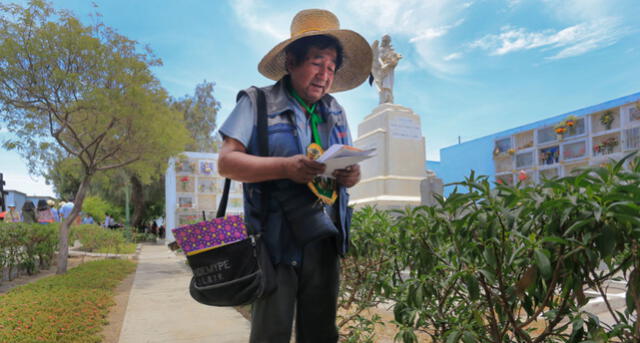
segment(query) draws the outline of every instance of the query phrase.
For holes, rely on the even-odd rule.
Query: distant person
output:
[[[65,220],[70,216],[72,211],[74,207],[74,203],[70,201],[61,205],[59,212],[60,213],[61,221],[64,220]]]
[[[113,220],[111,216],[107,213],[105,216],[105,218],[102,226],[106,228],[111,228],[111,227]]]
[[[151,233],[156,236],[158,236],[158,226],[156,222],[154,221],[156,220],[152,221],[151,229]]]
[[[165,237],[165,226],[163,225],[161,225],[158,230],[159,236],[160,239],[164,239]]]
[[[50,208],[55,222],[60,222],[60,218],[58,210],[56,207],[56,205],[55,201],[51,200],[48,200],[47,203],[48,204]]]
[[[84,214],[82,220],[82,224],[94,224],[95,222],[93,218],[89,215],[88,214]]]
[[[49,206],[46,200],[42,199],[38,201],[36,217],[38,222],[38,223],[45,224],[52,223],[54,222],[54,218]]]
[[[7,222],[21,222],[21,216],[19,212],[17,211],[15,203],[9,203],[8,206],[9,209],[5,215],[5,217],[4,221]]]
[[[23,204],[22,211],[22,221],[25,223],[37,223],[37,219],[36,208],[32,201],[27,201]]]

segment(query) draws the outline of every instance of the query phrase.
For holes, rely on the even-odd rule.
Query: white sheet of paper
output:
[[[358,163],[373,156],[375,152],[375,149],[363,150],[356,150],[345,148],[341,145],[332,145],[326,152],[317,159],[318,162],[326,163],[326,171],[321,175],[330,177],[333,172],[338,169],[343,169],[347,167]]]

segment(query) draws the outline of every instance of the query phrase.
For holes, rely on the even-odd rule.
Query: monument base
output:
[[[427,175],[425,169],[425,155],[424,140],[420,127],[420,117],[409,108],[394,104],[385,103],[376,107],[358,126],[358,137],[353,144],[357,147],[363,149],[376,148],[376,155],[372,158],[361,162],[361,181],[348,191],[351,195],[350,205],[358,208],[370,205],[382,209],[402,209],[408,206],[419,206],[421,202],[421,182]]]

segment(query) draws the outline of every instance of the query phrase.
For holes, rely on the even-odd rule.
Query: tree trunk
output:
[[[74,206],[68,218],[64,218],[61,224],[59,234],[59,250],[57,262],[57,274],[64,274],[67,270],[67,265],[69,242],[68,244],[69,229],[71,225],[81,211],[83,202],[90,183],[91,175],[85,175],[76,194],[74,201]]]
[[[132,186],[131,200],[133,208],[133,212],[132,225],[137,228],[142,227],[145,213],[144,202],[145,201],[144,196],[142,183],[140,181],[134,174],[130,179]]]

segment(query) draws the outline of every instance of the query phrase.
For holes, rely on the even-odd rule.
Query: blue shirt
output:
[[[52,216],[53,214],[54,221],[59,222],[60,222],[60,218],[58,210],[54,207],[52,207],[51,210]]]
[[[73,202],[69,202],[67,203],[66,203],[60,208],[59,213],[61,217],[65,219],[68,218],[72,211],[74,207],[74,206]]]
[[[267,102],[267,120],[269,140],[268,156],[288,157],[298,154],[304,154],[312,136],[309,120],[299,104],[286,91],[281,80],[273,86],[263,88]],[[302,261],[302,250],[295,242],[278,200],[272,196],[269,200],[269,213],[266,226],[261,228],[260,217],[261,210],[260,183],[243,183],[244,195],[245,219],[249,227],[260,228],[274,264],[282,263],[296,265]],[[236,139],[244,146],[249,154],[258,155],[257,126],[255,103],[256,91],[251,88],[240,93],[237,104],[219,131],[222,136]],[[334,98],[326,94],[318,103],[318,112],[324,120],[318,127],[324,148],[333,144],[352,144],[344,111]],[[346,253],[348,247],[351,210],[347,207],[349,197],[345,187],[339,186],[339,193],[336,209],[338,213],[340,236],[337,242],[340,255]],[[291,187],[299,187],[307,191],[306,185],[297,184],[290,180],[273,180],[271,191],[276,192],[280,189]]]
[[[242,143],[245,148],[247,148],[253,132],[253,125],[246,125],[255,121],[253,105],[248,95],[243,95],[239,100],[227,119],[219,130],[219,132],[223,137],[230,137],[235,139]],[[305,148],[312,143],[312,136],[311,121],[293,97],[287,96],[289,108],[293,110],[295,117],[296,128],[297,134],[302,145]],[[330,127],[326,119],[318,125],[318,129],[322,142],[322,148],[326,150],[328,147]]]

